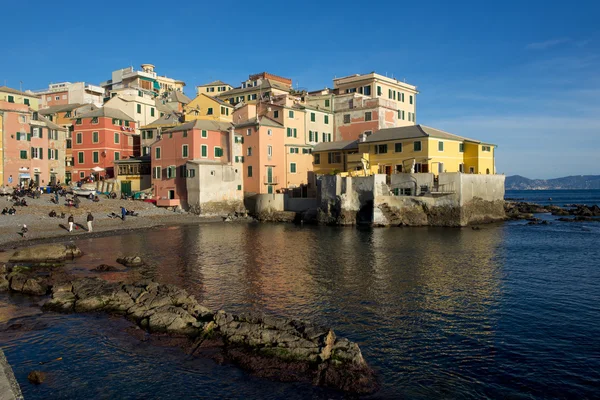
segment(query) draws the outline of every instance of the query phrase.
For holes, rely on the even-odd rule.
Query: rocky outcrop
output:
[[[238,315],[221,310],[214,312],[203,306],[184,290],[173,285],[161,284],[151,281],[143,281],[131,284],[109,282],[96,278],[71,279],[67,276],[44,278],[2,266],[0,277],[0,283],[12,291],[41,296],[51,291],[51,297],[43,305],[43,309],[61,312],[104,312],[121,315],[135,322],[137,326],[152,334],[186,339],[190,354],[206,355],[216,360],[229,360],[258,376],[285,381],[305,381],[354,393],[370,393],[378,389],[374,374],[365,361],[357,344],[336,336],[332,329],[297,320],[276,318],[272,316],[252,314]]]
[[[79,257],[83,254],[75,244],[44,244],[42,245],[32,246],[16,250],[9,261],[15,263],[21,262],[25,263],[46,264],[54,264]]]
[[[127,267],[140,267],[144,265],[146,265],[145,264],[141,257],[137,256],[127,256],[123,257],[117,258],[116,262],[123,265]]]
[[[272,211],[271,210],[267,211],[261,212],[256,215],[256,219],[262,222],[294,222],[296,218],[296,213],[289,211]]]

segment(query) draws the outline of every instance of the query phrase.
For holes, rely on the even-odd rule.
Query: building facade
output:
[[[233,121],[233,115],[234,107],[230,104],[216,97],[212,97],[205,94],[201,93],[184,107],[185,121],[191,121],[200,119],[230,123]]]
[[[140,127],[151,123],[160,117],[159,113],[156,107],[156,103],[154,95],[148,94],[147,92],[130,88],[112,90],[111,95],[113,96],[105,103],[105,107],[120,110],[131,118],[135,123],[136,128],[136,133],[141,134]]]
[[[233,142],[232,127],[229,123],[201,120],[195,120],[163,131],[159,139],[151,145],[152,187],[158,206],[180,206],[184,208],[188,208],[188,193],[186,183],[187,174],[186,169],[186,163],[191,160],[209,161],[224,164],[230,164],[236,161],[233,154]]]
[[[242,82],[241,86],[222,93],[217,95],[221,100],[228,102],[232,105],[236,105],[240,103],[255,103],[260,99],[267,100],[274,96],[287,94],[293,91],[291,79],[282,77],[265,72],[258,74],[250,75],[246,81]]]
[[[0,101],[4,101],[8,103],[17,104],[23,104],[29,106],[32,110],[37,111],[39,108],[39,97],[30,91],[24,92],[4,86],[0,86]]]
[[[219,80],[202,85],[196,86],[196,95],[205,94],[212,97],[220,95],[234,88],[232,86]]]
[[[74,123],[72,150],[73,157],[72,180],[82,179],[90,175],[94,168],[103,168],[105,174],[109,177],[114,177],[114,161],[139,155],[139,135],[135,134],[136,122],[122,111],[104,106],[94,111],[79,115],[73,119]]]
[[[151,64],[141,64],[141,71],[136,71],[133,67],[129,67],[113,71],[110,79],[99,84],[105,90],[105,96],[109,96],[112,91],[121,89],[130,88],[142,91],[148,94],[156,96],[169,91],[182,91],[185,84],[183,81],[177,80],[163,76],[159,76],[155,71],[155,66]]]
[[[98,107],[103,104],[104,94],[104,89],[99,86],[90,84],[83,82],[63,82],[59,83],[50,84],[47,89],[37,90],[34,93],[40,97],[40,109],[49,107],[62,106],[70,104],[93,104]]]

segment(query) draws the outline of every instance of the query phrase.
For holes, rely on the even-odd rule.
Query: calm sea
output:
[[[521,221],[483,226],[481,230],[432,228],[390,228],[366,229],[258,224],[208,224],[165,228],[76,242],[87,255],[67,267],[77,275],[88,275],[91,268],[125,254],[143,254],[152,264],[145,269],[104,274],[105,279],[119,280],[129,274],[184,286],[210,307],[240,312],[254,310],[284,317],[300,318],[332,326],[337,333],[359,343],[366,359],[377,372],[383,389],[371,398],[448,399],[511,398],[598,398],[600,379],[600,223],[562,223],[544,214],[553,224],[530,226]],[[124,330],[128,323],[118,318],[96,315],[41,314],[33,299],[3,294],[0,298],[0,324],[21,324],[29,329],[7,330],[0,327],[0,341],[27,399],[141,399],[225,398],[244,399],[342,399],[340,394],[302,384],[277,383],[255,378],[233,366],[219,366],[209,360],[188,358],[178,349],[155,347],[132,339]],[[571,197],[552,194],[515,192],[506,195],[532,200],[539,195],[570,203],[599,195],[574,192]],[[48,381],[36,387],[28,383],[26,376],[33,368],[48,371]],[[62,360],[38,365],[61,356]]]
[[[552,204],[552,205],[563,206],[567,204],[575,204],[600,205],[600,190],[507,190],[505,193],[505,199],[518,199],[523,201],[532,202],[543,205]]]

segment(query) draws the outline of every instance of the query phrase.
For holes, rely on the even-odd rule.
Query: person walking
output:
[[[88,212],[87,218],[87,222],[88,232],[92,232],[92,223],[94,219],[94,218],[91,212]]]
[[[72,232],[73,228],[74,220],[74,218],[72,214],[68,217],[69,231],[70,232]]]
[[[122,220],[125,221],[125,219],[127,211],[125,207],[121,207],[121,210]]]
[[[26,223],[25,225],[24,223],[21,230],[22,238],[27,238],[28,230]]]

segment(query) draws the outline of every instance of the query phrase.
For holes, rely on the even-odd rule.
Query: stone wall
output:
[[[187,170],[194,170],[194,177],[190,177],[186,178],[187,191],[187,203],[192,211],[204,216],[210,216],[228,214],[234,212],[242,212],[244,209],[241,171],[235,166],[223,164],[204,164],[197,162],[191,161],[186,164]]]
[[[416,174],[399,174],[388,177],[379,174],[367,177],[354,177],[322,176],[319,180],[319,193],[318,198],[319,212],[318,221],[325,224],[348,225],[362,223],[380,226],[396,226],[400,225],[413,226],[465,226],[470,224],[491,222],[504,219],[504,175],[481,175],[454,173],[439,173],[437,190],[431,191],[434,180],[433,174]],[[407,187],[417,191],[418,195],[408,196],[393,196],[393,189]],[[429,191],[421,192],[421,186],[428,186]]]

